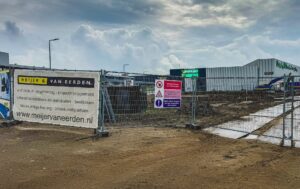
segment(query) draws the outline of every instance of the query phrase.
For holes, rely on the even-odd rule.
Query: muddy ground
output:
[[[239,119],[243,116],[245,116],[263,109],[274,106],[278,104],[278,102],[262,101],[242,101],[234,102],[230,101],[226,100],[213,102],[201,101],[197,102],[197,107],[195,121],[195,125],[199,126],[204,128],[217,125],[226,122]],[[189,103],[183,103],[181,109],[158,109],[150,108],[143,114],[135,115],[137,114],[128,114],[124,115],[124,119],[120,119],[116,123],[112,124],[107,122],[106,124],[111,125],[123,126],[126,125],[134,126],[139,125],[155,126],[160,125],[160,126],[177,127],[184,127],[191,122],[191,108]],[[203,104],[207,106],[209,110],[206,114],[202,114],[203,110]]]
[[[232,140],[206,134],[200,131],[192,131],[184,129],[157,127],[134,127],[110,128],[111,136],[107,138],[103,138],[95,141],[90,138],[93,130],[24,123],[20,125],[8,128],[0,128],[0,188],[7,189],[19,188],[23,189],[66,188],[102,189],[111,188],[140,188],[144,189],[153,188],[231,188],[300,188],[300,149],[284,148],[255,141],[239,140]]]

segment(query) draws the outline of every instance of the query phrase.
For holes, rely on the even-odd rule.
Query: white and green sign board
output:
[[[181,76],[185,78],[199,77],[199,70],[197,69],[185,69],[187,70],[182,70],[182,75]]]

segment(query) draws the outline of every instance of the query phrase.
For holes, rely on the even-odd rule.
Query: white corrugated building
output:
[[[256,86],[269,83],[273,79],[278,77],[282,77],[284,74],[288,75],[290,73],[295,76],[300,76],[300,67],[277,59],[271,58],[273,59],[258,59],[243,66],[231,67],[206,68],[206,91],[230,91],[249,90],[253,90]]]

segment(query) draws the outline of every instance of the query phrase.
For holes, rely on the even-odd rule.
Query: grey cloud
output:
[[[6,21],[4,24],[5,28],[4,26],[4,33],[5,33],[10,36],[13,37],[17,37],[21,36],[22,32],[20,28],[19,28],[15,22],[10,21]]]
[[[161,6],[157,1],[145,0],[142,1],[138,0],[117,0],[119,1],[111,0],[61,0],[45,1],[29,0],[25,1],[17,0],[10,3],[0,3],[0,12],[10,14],[10,12],[14,12],[14,16],[15,18],[31,20],[33,22],[39,22],[39,23],[47,21],[59,23],[62,22],[74,22],[87,21],[100,23],[119,24],[130,24],[144,22],[151,16],[154,16]]]
[[[248,29],[255,31],[256,28],[262,30],[268,27],[277,27],[277,23],[280,21],[296,25],[299,9],[299,1],[295,0],[286,1],[278,0],[247,0],[243,1],[229,0],[192,0],[188,1],[178,0],[171,1],[159,0],[87,0],[57,0],[47,1],[29,0],[25,1],[19,0],[13,0],[5,2],[0,2],[0,12],[4,15],[10,15],[15,19],[21,20],[29,23],[42,25],[50,27],[57,27],[69,23],[92,22],[97,25],[126,25],[130,24],[145,25],[149,25],[153,27],[161,27],[166,23],[161,23],[161,15],[165,14],[166,18],[170,17],[174,14],[178,14],[177,10],[173,13],[165,12],[166,4],[172,2],[172,4],[189,5],[200,5],[204,7],[201,11],[191,12],[186,12],[183,16],[199,21],[206,19],[204,22],[209,22],[199,27],[206,29],[211,25],[219,26],[220,25],[232,27],[236,26],[242,28],[249,26],[248,22],[254,25]],[[175,18],[172,22],[179,22],[177,26],[181,26],[179,20]],[[221,9],[217,10],[209,10],[210,6]],[[227,23],[222,23],[222,19],[228,17]],[[287,19],[291,14],[295,19]],[[213,22],[216,18],[221,19],[221,21]],[[230,25],[231,22],[237,22],[234,24]],[[237,19],[247,19],[245,20],[235,20]],[[227,6],[229,9],[223,6]]]
[[[223,45],[230,42],[237,37],[248,34],[253,35],[260,35],[267,34],[278,38],[295,39],[299,38],[300,27],[299,23],[300,17],[300,1],[296,0],[287,1],[281,0],[273,1],[275,0],[247,0],[243,1],[229,0],[213,1],[215,0],[193,0],[191,4],[186,1],[179,1],[187,6],[201,5],[202,9],[194,12],[189,12],[183,15],[190,18],[194,18],[201,22],[203,20],[210,18],[215,19],[225,17],[229,15],[233,20],[239,16],[247,19],[241,23],[243,24],[238,24],[239,27],[235,27],[229,23],[225,24],[219,22],[200,25],[202,24],[187,27],[182,30],[182,36],[189,36],[188,38],[184,38],[184,41],[190,41],[190,43],[200,46],[209,44],[216,45],[218,44]],[[203,40],[207,40],[207,42],[203,44]],[[212,6],[212,10],[208,9]],[[180,25],[176,27],[181,27]]]
[[[300,13],[300,1],[296,0],[289,0],[291,1],[287,1],[283,4],[280,7],[277,11],[272,14],[266,15],[263,19],[259,20],[258,25],[257,23],[257,28],[267,29],[271,31],[273,36],[273,37],[278,38],[293,39],[295,40],[299,38],[300,27],[299,23],[300,17],[299,11]]]
[[[191,1],[195,4],[223,4],[227,1],[225,0],[193,0]]]

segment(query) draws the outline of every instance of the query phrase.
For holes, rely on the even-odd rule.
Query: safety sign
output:
[[[182,83],[181,81],[173,80],[155,80],[155,98],[154,107],[157,108],[180,108],[181,106],[181,99]]]
[[[156,94],[157,99],[158,98],[162,98],[163,97],[161,91],[159,90]]]

